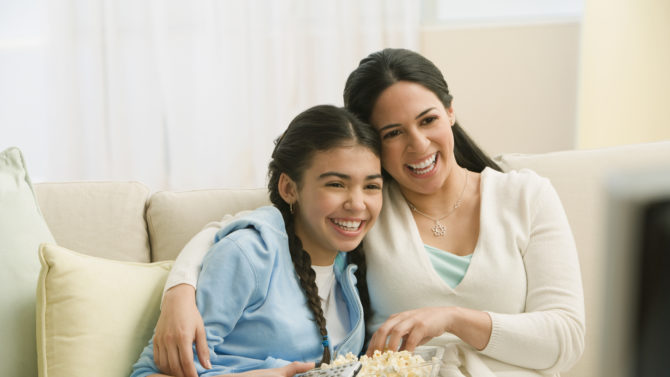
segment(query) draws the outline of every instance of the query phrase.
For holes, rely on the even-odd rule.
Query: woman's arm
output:
[[[535,210],[532,215],[528,244],[522,254],[526,272],[527,289],[524,313],[517,314],[497,313],[490,313],[492,320],[492,335],[489,343],[482,353],[490,357],[527,368],[540,370],[546,373],[554,373],[567,370],[580,358],[584,348],[585,321],[583,292],[578,258],[575,244],[568,221],[558,195],[546,178],[535,200]]]
[[[242,211],[234,216],[230,215],[224,216],[221,221],[209,223],[186,244],[178,256],[169,274],[165,285],[160,314],[156,327],[154,339],[154,360],[159,369],[163,372],[178,377],[197,377],[192,348],[194,342],[198,358],[203,361],[203,366],[209,370],[210,366],[203,322],[195,303],[195,289],[203,260],[208,250],[212,247],[215,235],[221,228],[238,216],[250,211]]]
[[[372,356],[374,350],[381,350],[385,349],[413,351],[416,347],[446,332],[452,333],[478,350],[484,349],[489,342],[492,326],[491,318],[488,313],[472,309],[457,307],[428,307],[403,312],[393,315],[372,335],[367,352],[368,356]]]
[[[203,320],[196,306],[195,293],[195,288],[188,284],[180,284],[170,289],[164,294],[162,310],[156,326],[153,345],[154,353],[154,362],[161,371],[177,377],[197,377],[192,346],[195,341],[198,358],[206,369],[211,368]]]

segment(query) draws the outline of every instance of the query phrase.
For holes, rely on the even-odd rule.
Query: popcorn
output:
[[[357,377],[371,376],[388,377],[427,377],[431,374],[433,363],[427,362],[419,355],[415,355],[407,351],[393,352],[395,351],[387,351],[383,352],[376,350],[371,358],[364,355],[360,357],[362,368]],[[356,356],[350,353],[344,356],[340,355],[329,364],[322,364],[320,368],[325,369],[344,364],[357,360]]]

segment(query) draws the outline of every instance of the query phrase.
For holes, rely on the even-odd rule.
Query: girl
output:
[[[376,220],[382,204],[382,183],[379,140],[375,131],[344,110],[331,106],[317,106],[298,115],[278,140],[269,165],[269,189],[272,206],[263,207],[234,219],[217,232],[213,246],[204,260],[197,284],[196,302],[204,323],[209,354],[196,360],[197,371],[202,377],[248,371],[254,369],[282,367],[292,361],[330,361],[331,352],[360,353],[364,340],[364,308],[367,304],[365,263],[360,242]],[[133,376],[159,375],[159,370],[154,362],[154,346],[151,341],[134,366]]]

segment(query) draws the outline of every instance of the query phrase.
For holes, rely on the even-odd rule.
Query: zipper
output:
[[[333,360],[334,360],[342,347],[346,345],[357,332],[356,330],[359,328],[364,317],[363,309],[357,292],[354,292],[355,288],[352,283],[352,277],[354,277],[354,273],[351,269],[358,268],[357,266],[351,264],[346,267],[344,274],[344,279],[342,279],[343,292],[348,302],[353,302],[356,309],[356,313],[358,316],[357,320],[353,328],[340,344],[339,346],[333,348]]]

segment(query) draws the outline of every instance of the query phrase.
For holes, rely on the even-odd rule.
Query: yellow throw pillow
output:
[[[126,377],[131,373],[132,367],[151,337],[158,317],[163,286],[173,262],[141,263],[110,260],[77,253],[56,245],[42,244],[39,252],[41,267],[37,291],[37,341],[38,369],[40,377]]]

